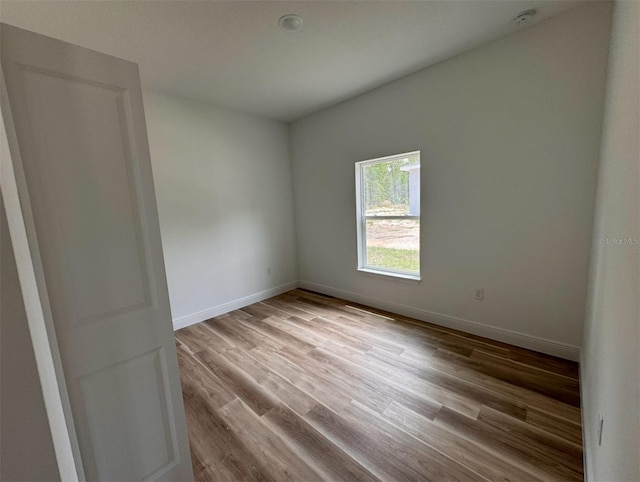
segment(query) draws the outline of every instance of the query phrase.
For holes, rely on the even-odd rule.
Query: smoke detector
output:
[[[530,23],[533,18],[537,12],[534,8],[529,10],[526,10],[519,13],[512,21],[513,24],[520,26]]]
[[[302,26],[303,22],[302,18],[295,14],[288,14],[281,16],[278,22],[280,28],[284,30],[293,31],[298,29]]]

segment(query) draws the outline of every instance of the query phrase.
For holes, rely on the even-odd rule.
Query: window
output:
[[[419,280],[420,271],[420,151],[381,158],[356,163],[356,187],[358,250],[358,270]]]

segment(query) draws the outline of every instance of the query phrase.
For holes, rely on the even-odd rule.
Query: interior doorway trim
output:
[[[84,472],[79,447],[77,440],[55,332],[44,281],[43,270],[38,256],[39,252],[35,236],[35,231],[28,196],[19,194],[27,192],[22,169],[22,161],[17,141],[3,73],[0,66],[0,83],[1,87],[0,100],[1,109],[0,122],[0,189],[4,204],[12,244],[32,343],[59,472],[61,480],[72,482],[84,480]],[[29,238],[34,241],[30,245]]]

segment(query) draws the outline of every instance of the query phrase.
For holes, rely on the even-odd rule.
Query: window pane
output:
[[[384,161],[363,166],[363,183],[365,207],[365,215],[420,215],[414,211],[419,208],[419,156],[409,156],[409,157],[388,161]]]
[[[367,219],[365,225],[366,255],[366,266],[371,267],[383,268],[389,270],[419,273],[419,220],[415,219],[397,220],[377,220]]]

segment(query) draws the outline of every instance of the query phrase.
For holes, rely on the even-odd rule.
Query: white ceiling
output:
[[[359,1],[106,1],[0,0],[0,19],[5,22],[139,63],[143,85],[147,88],[228,107],[284,121],[294,120],[521,28],[510,23],[511,19],[525,9],[538,8],[534,24],[578,5],[584,0]],[[295,32],[280,30],[276,22],[284,13],[296,13],[303,17],[304,26]]]

